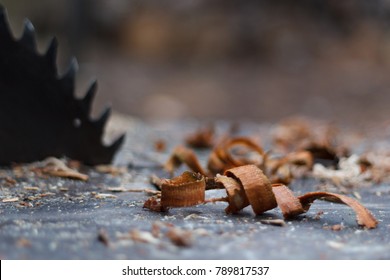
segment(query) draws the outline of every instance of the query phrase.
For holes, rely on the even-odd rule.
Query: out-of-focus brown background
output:
[[[50,36],[56,35],[60,42],[60,56],[58,61],[63,72],[71,55],[78,57],[80,67],[77,83],[77,93],[80,97],[86,89],[91,78],[96,77],[99,82],[99,89],[95,105],[95,114],[109,101],[115,111],[140,117],[144,119],[172,119],[194,117],[204,119],[249,119],[259,121],[275,121],[290,115],[305,115],[348,123],[369,123],[388,119],[390,112],[390,1],[386,0],[322,0],[271,1],[257,0],[213,0],[164,1],[154,0],[145,1],[117,0],[42,0],[38,1],[18,0],[0,1],[7,8],[13,31],[18,36],[21,32],[24,17],[28,17],[35,25],[41,51],[45,50]]]

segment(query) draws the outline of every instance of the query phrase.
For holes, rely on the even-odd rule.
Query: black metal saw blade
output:
[[[109,146],[103,146],[102,139],[105,124],[110,114],[109,107],[97,120],[90,120],[91,105],[98,85],[94,82],[82,99],[77,99],[74,94],[75,80],[75,75],[77,71],[77,60],[73,59],[65,75],[59,77],[56,65],[57,47],[57,40],[53,37],[45,54],[38,54],[35,38],[34,28],[30,21],[26,20],[23,34],[19,39],[15,39],[11,33],[5,9],[0,6],[0,165],[4,165],[41,160],[49,156],[62,157],[64,156],[81,161],[86,164],[91,165],[110,163],[124,139],[124,134]]]

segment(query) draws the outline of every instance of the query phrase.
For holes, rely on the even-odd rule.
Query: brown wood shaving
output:
[[[25,186],[24,189],[27,190],[35,191],[39,191],[39,188],[38,187],[30,186]]]
[[[64,161],[61,160],[53,157],[50,157],[43,161],[44,162],[39,163],[39,167],[33,167],[32,171],[38,172],[36,171],[38,171],[51,176],[68,178],[73,179],[84,181],[86,181],[89,179],[89,175],[83,174],[67,166]]]
[[[280,219],[263,219],[259,221],[263,224],[278,226],[286,226],[286,224],[284,220]]]
[[[5,184],[9,186],[14,186],[17,182],[16,180],[12,178],[7,176],[7,177],[4,178]]]
[[[284,185],[282,184],[273,184],[272,187],[273,192],[275,195],[277,203],[282,212],[283,215],[285,219],[291,218],[296,216],[305,212],[299,199],[295,196],[291,190]]]
[[[254,164],[261,167],[265,161],[265,154],[263,150],[260,146],[250,139],[245,137],[238,137],[226,140],[219,145],[216,146],[210,155],[208,162],[208,169],[214,174],[222,173],[229,168],[238,167],[243,165]],[[251,157],[250,155],[254,153],[258,156],[256,157]],[[240,152],[234,151],[236,150]]]
[[[344,195],[325,192],[311,192],[299,197],[298,198],[306,212],[308,211],[312,203],[317,199],[331,199],[333,202],[345,204],[352,208],[356,214],[357,223],[360,225],[365,227],[369,229],[376,228],[378,222],[368,209],[367,209],[362,205],[354,199]]]
[[[105,245],[105,246],[109,246],[110,244],[109,237],[107,231],[103,229],[101,229],[100,231],[99,229],[98,238],[97,236],[98,241]]]
[[[112,198],[116,198],[118,197],[112,194],[100,193],[99,193],[95,195],[95,198],[100,199]]]
[[[197,205],[205,201],[205,189],[206,185],[204,176],[200,174],[186,171],[183,174],[172,179],[167,179],[163,180],[161,187],[161,204],[163,208],[178,207],[183,207]]]
[[[110,165],[97,165],[96,167],[95,165],[95,170],[101,173],[111,174],[112,176],[116,176],[121,175],[127,173],[127,169],[126,167],[122,167]]]
[[[146,200],[143,206],[143,208],[146,208],[152,211],[157,212],[164,212],[168,210],[168,209],[162,206],[161,203],[161,199],[155,196],[153,196]]]
[[[235,178],[241,183],[244,189],[246,195],[250,203],[255,214],[258,215],[264,212],[274,208],[278,205],[277,204],[272,188],[271,183],[261,170],[257,166],[253,165],[247,165],[230,169],[225,172],[226,176]]]
[[[160,152],[160,153],[165,151],[166,149],[166,141],[162,139],[159,139],[154,142],[154,147],[155,151]]]
[[[32,246],[31,241],[27,240],[29,239],[23,238],[21,238],[17,240],[16,245],[19,247],[30,247]]]
[[[160,244],[160,240],[152,235],[152,233],[145,231],[141,231],[137,229],[136,229],[129,231],[129,236],[133,241],[138,242],[152,244]]]
[[[193,151],[192,150],[182,146],[177,146],[174,150],[171,156],[164,166],[165,169],[172,174],[173,174],[174,170],[178,168],[181,164],[185,164],[193,171],[199,173],[203,175],[206,175],[207,173],[202,167],[199,162],[197,157]]]
[[[249,202],[244,190],[241,184],[236,180],[232,178],[225,176],[218,175],[215,179],[218,183],[222,184],[226,190],[228,197],[228,202],[229,204],[225,210],[226,213],[236,213],[238,212],[249,205]]]
[[[11,198],[6,198],[1,201],[4,203],[15,202],[19,201],[19,198],[18,197],[15,197]]]
[[[196,148],[210,148],[213,146],[214,142],[214,138],[215,132],[214,127],[215,126],[211,125],[204,128],[202,128],[197,131],[193,134],[189,135],[186,139],[186,144],[191,147]]]
[[[167,231],[166,236],[174,245],[181,247],[190,247],[193,243],[193,237],[192,232],[188,230],[184,230],[179,228],[172,228]]]
[[[250,204],[256,216],[279,206],[285,219],[292,218],[308,211],[312,203],[317,199],[323,199],[334,202],[346,204],[354,210],[357,216],[357,223],[369,229],[375,228],[378,222],[370,212],[356,200],[344,195],[327,192],[311,192],[298,197],[295,196],[292,191],[282,184],[271,184],[260,168],[254,165],[246,165],[244,166],[236,167],[226,170],[224,175],[217,175],[214,179],[216,185],[225,188],[228,197],[223,198],[216,198],[205,200],[205,177],[200,174],[189,172],[185,172],[181,175],[170,180],[164,179],[161,188],[161,197],[157,196],[151,197],[145,202],[144,207],[157,212],[165,211],[171,207],[183,207],[195,205],[201,203],[223,201],[228,203],[228,207],[225,209],[226,213],[236,213]],[[315,217],[319,217],[318,213]]]

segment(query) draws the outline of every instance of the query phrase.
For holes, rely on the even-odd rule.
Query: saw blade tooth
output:
[[[93,121],[95,123],[96,127],[103,131],[103,130],[108,119],[111,113],[111,108],[109,107],[107,107],[100,116],[97,120]]]
[[[0,37],[3,40],[7,39],[12,41],[13,37],[10,30],[8,20],[7,13],[5,8],[0,5]]]
[[[112,150],[112,153],[116,153],[114,152],[117,151],[123,143],[125,139],[125,134],[122,135],[115,140],[112,144],[107,147],[111,152]]]
[[[35,29],[33,25],[30,20],[26,19],[25,18],[24,24],[24,28],[22,36],[19,41],[26,47],[32,50],[36,51],[36,46],[37,48],[35,37]]]
[[[75,81],[75,77],[78,70],[78,63],[76,58],[74,57],[73,57],[67,70],[64,75],[60,78],[63,87],[66,94],[73,95],[74,95]]]
[[[83,98],[81,100],[82,107],[86,115],[89,116],[91,112],[92,104],[93,101],[97,90],[97,81],[96,79],[92,81],[87,92]]]
[[[48,60],[49,64],[52,69],[53,73],[57,73],[57,62],[56,64],[58,45],[58,41],[56,37],[53,37],[50,42],[45,54],[46,59]]]

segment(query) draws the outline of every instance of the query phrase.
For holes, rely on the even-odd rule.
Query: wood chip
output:
[[[137,229],[136,229],[129,231],[129,237],[134,241],[143,243],[154,244],[156,245],[161,243],[159,239],[153,236],[152,233],[145,231],[141,231]]]
[[[7,203],[11,202],[15,202],[19,201],[19,198],[18,197],[15,197],[11,198],[6,198],[2,200],[2,202]]]
[[[25,186],[24,189],[26,190],[37,191],[41,190],[37,187],[29,186]]]
[[[126,167],[121,167],[110,165],[97,165],[96,167],[95,165],[95,170],[101,173],[112,174],[110,175],[116,176],[127,173],[127,171],[128,171]]]
[[[162,153],[160,152],[165,152],[166,148],[167,144],[166,146],[166,141],[162,139],[159,139],[154,142],[154,147],[155,151],[159,152]]]
[[[5,184],[9,186],[14,186],[17,182],[16,180],[8,176],[4,178]]]
[[[280,219],[263,219],[259,221],[263,224],[278,226],[286,226],[286,224],[284,220]]]
[[[99,229],[98,238],[97,236],[98,241],[105,245],[105,246],[109,246],[110,244],[110,243],[107,231],[103,229],[101,229],[100,231]]]
[[[193,236],[191,231],[181,229],[177,228],[172,228],[167,231],[166,236],[167,237],[169,238],[171,242],[177,246],[182,247],[188,247],[192,245],[193,243]]]
[[[19,247],[31,247],[32,245],[30,241],[28,239],[24,238],[20,238],[19,240],[18,238],[16,245]]]
[[[103,193],[99,193],[95,195],[95,198],[100,199],[112,198],[116,198],[118,197],[112,194]]]

